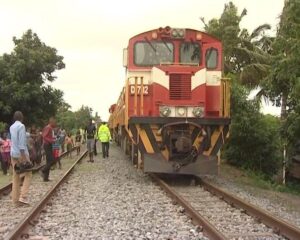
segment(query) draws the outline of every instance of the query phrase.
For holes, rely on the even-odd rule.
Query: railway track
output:
[[[30,226],[34,224],[36,218],[46,205],[51,197],[56,191],[60,185],[65,182],[67,178],[78,163],[86,156],[87,152],[88,151],[84,151],[76,160],[66,172],[47,192],[40,200],[25,216],[8,235],[5,239],[13,240],[22,239],[29,239],[30,236],[28,235],[27,230],[28,230]]]
[[[0,198],[3,195],[5,195],[9,193],[10,192],[11,192],[12,187],[12,183],[8,183],[8,184],[0,188]],[[39,171],[39,170],[45,166],[45,164],[42,164],[42,165],[35,167],[32,172],[35,173]],[[66,151],[67,152],[63,152],[60,156],[60,158],[65,158],[63,157],[67,156],[68,152]],[[75,147],[72,149],[71,150],[72,152],[77,148]]]
[[[176,178],[165,178],[155,174],[150,175],[170,197],[184,208],[184,212],[192,219],[195,224],[199,225],[201,230],[212,239],[248,239],[283,239],[300,240],[300,229],[289,223],[271,215],[268,212],[253,205],[203,180],[198,177],[188,178],[177,177]]]

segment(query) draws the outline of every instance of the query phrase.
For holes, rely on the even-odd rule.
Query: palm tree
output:
[[[257,96],[265,96],[266,92],[263,86],[264,80],[269,74],[271,65],[272,43],[274,39],[267,34],[267,31],[271,29],[270,24],[263,24],[254,29],[251,33],[246,29],[240,29],[240,23],[243,18],[247,14],[247,10],[245,9],[239,14],[236,6],[231,2],[225,5],[224,10],[220,18],[211,19],[207,24],[203,18],[200,19],[204,25],[204,30],[208,33],[222,40],[223,44],[224,66],[224,71],[225,75],[229,73],[236,75],[242,84],[247,86],[250,90],[259,87],[261,88]]]
[[[261,82],[268,76],[270,69],[272,48],[271,45],[274,38],[270,37],[265,34],[266,31],[271,29],[271,26],[268,24],[263,24],[254,29],[250,35],[245,32],[241,32],[240,37],[241,41],[241,45],[235,48],[235,50],[240,57],[243,62],[241,69],[240,75],[240,79],[241,83],[251,88],[262,87]],[[261,95],[263,93],[263,89],[260,92]]]

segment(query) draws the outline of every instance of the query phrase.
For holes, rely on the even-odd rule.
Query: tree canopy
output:
[[[240,27],[241,22],[247,15],[247,10],[243,9],[240,13],[235,5],[231,1],[225,5],[223,12],[219,18],[215,18],[210,20],[206,23],[205,19],[201,19],[204,24],[205,31],[221,40],[223,44],[224,68],[224,74],[232,79],[232,104],[231,112],[232,122],[230,132],[229,140],[225,148],[224,155],[229,163],[242,167],[261,172],[269,176],[275,174],[279,168],[281,159],[280,123],[278,118],[260,113],[260,100],[256,99],[252,100],[248,99],[250,91],[260,85],[261,89],[260,94],[266,95],[268,88],[263,85],[264,81],[269,77],[272,62],[271,58],[273,51],[273,45],[274,37],[269,36],[270,25],[265,23],[257,27],[251,32]]]
[[[287,0],[285,3],[280,19],[280,23],[278,28],[277,35],[272,45],[273,53],[270,73],[267,80],[264,84],[268,91],[268,96],[279,105],[281,105],[281,115],[282,119],[286,119],[288,115],[287,110],[293,111],[296,105],[297,99],[295,98],[295,94],[296,86],[300,84],[300,16],[300,5],[298,0]]]
[[[232,117],[231,132],[225,153],[228,161],[234,164],[263,172],[268,175],[275,173],[282,158],[282,150],[287,143],[290,156],[295,143],[300,140],[300,33],[300,5],[298,0],[286,0],[281,16],[276,36],[272,37],[268,35],[270,24],[263,24],[254,29],[252,33],[240,27],[241,20],[248,14],[244,8],[239,15],[237,7],[231,2],[225,5],[224,10],[220,17],[212,19],[207,23],[202,19],[206,31],[222,40],[224,51],[224,64],[225,74],[231,77],[233,82],[232,89]],[[248,99],[249,90],[260,86],[259,96],[265,96],[278,106],[281,106],[281,122],[277,117],[267,116],[260,113],[260,101]]]
[[[50,86],[49,83],[55,80],[55,71],[65,68],[63,57],[58,54],[56,49],[47,45],[34,33],[30,29],[23,34],[21,38],[13,37],[14,47],[12,53],[7,53],[0,57],[0,119],[5,122],[10,123],[12,119],[12,115],[17,109],[24,113],[26,122],[33,124],[41,123],[53,115],[55,115],[57,110],[63,102],[63,92]]]
[[[90,107],[82,105],[81,108],[74,112],[70,110],[70,105],[66,104],[63,104],[58,110],[57,117],[58,125],[63,128],[64,128],[68,131],[72,131],[76,130],[80,128],[85,128],[88,123],[90,119],[92,119],[97,123],[101,122],[101,119],[97,112],[93,116],[93,111]]]
[[[272,66],[269,77],[265,83],[270,98],[278,103],[281,107],[282,131],[282,137],[287,145],[288,152],[291,157],[293,154],[295,145],[300,139],[300,58],[300,5],[298,0],[289,0],[286,1],[281,15],[276,38],[273,44],[274,51],[272,61]]]
[[[254,86],[257,86],[259,80],[266,76],[268,71],[269,59],[267,54],[270,50],[270,46],[272,39],[267,35],[267,31],[271,28],[269,24],[263,24],[254,29],[252,33],[249,33],[247,29],[241,28],[240,24],[242,20],[247,14],[247,10],[245,9],[239,14],[236,6],[231,2],[225,5],[225,6],[220,18],[213,18],[206,23],[205,18],[200,18],[204,24],[204,30],[208,33],[216,37],[221,40],[223,45],[224,67],[224,73],[226,74],[230,73],[239,75],[246,84]]]

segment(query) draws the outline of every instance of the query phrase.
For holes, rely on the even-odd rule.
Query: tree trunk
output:
[[[285,120],[287,116],[287,94],[283,93],[281,99],[281,116],[280,114],[281,120]]]
[[[283,125],[287,117],[287,101],[288,95],[286,93],[282,93],[281,102],[281,119],[282,125]],[[282,172],[282,184],[285,184],[285,180],[286,166],[286,144],[285,146],[286,138],[286,132],[284,132],[281,137],[284,144],[283,145],[283,158],[282,167],[283,165]]]

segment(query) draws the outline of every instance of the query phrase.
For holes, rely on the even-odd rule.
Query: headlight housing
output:
[[[204,108],[202,107],[195,107],[192,112],[195,117],[202,117],[204,114]]]
[[[175,37],[179,36],[178,35],[177,31],[175,30],[172,31],[172,36]]]
[[[178,28],[174,28],[173,30],[172,28],[171,35],[173,38],[184,38],[185,34],[185,29]]]
[[[182,107],[178,107],[176,110],[178,116],[182,117],[186,115],[186,108]]]
[[[179,37],[184,37],[184,30],[183,29],[179,29],[178,32]]]
[[[171,113],[171,109],[169,107],[165,106],[161,107],[160,108],[160,115],[164,117],[168,117]]]

